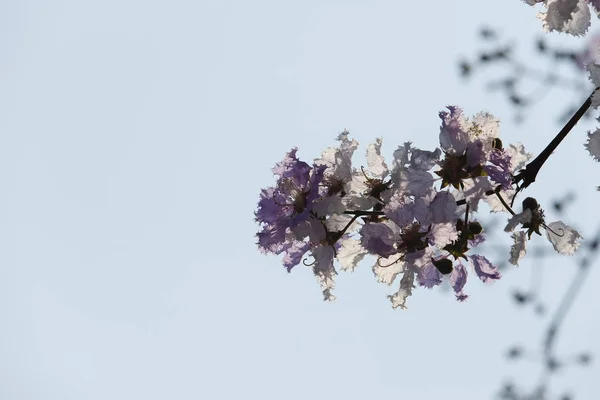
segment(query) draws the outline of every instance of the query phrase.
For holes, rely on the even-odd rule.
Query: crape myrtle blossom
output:
[[[588,131],[587,135],[588,139],[584,145],[592,158],[596,161],[600,161],[600,128],[598,128],[593,132]],[[592,63],[587,65],[587,69],[589,74],[589,78],[596,88],[600,88],[600,65]],[[598,109],[600,105],[600,89],[596,89],[591,98],[591,106]],[[600,185],[596,189],[600,191]],[[598,120],[600,123],[600,116]]]
[[[323,179],[325,167],[321,166],[313,168],[296,157],[296,147],[284,156],[284,160],[276,165],[272,170],[274,175],[278,176],[276,187],[270,187],[261,191],[258,209],[255,214],[257,222],[264,224],[264,228],[257,234],[259,249],[264,252],[279,254],[292,245],[287,238],[288,231],[304,224],[319,224],[311,213],[312,208],[315,202],[320,196],[320,184]]]
[[[333,285],[332,277],[335,273],[333,266],[333,252],[328,249],[324,249],[324,245],[329,245],[334,234],[328,230],[327,224],[323,220],[318,218],[313,208],[322,197],[323,188],[321,187],[324,177],[325,166],[321,165],[310,166],[296,157],[297,149],[293,148],[285,157],[282,162],[276,164],[272,171],[278,177],[276,186],[262,190],[257,210],[255,214],[256,221],[262,225],[262,229],[257,233],[259,249],[263,252],[278,254],[284,253],[283,264],[289,271],[301,261],[306,253],[310,250],[314,258],[313,270],[322,286],[325,298],[332,299],[331,292]]]
[[[458,199],[464,199],[470,206],[472,211],[477,211],[480,200],[488,200],[486,193],[500,185],[503,190],[510,190],[512,183],[512,173],[522,160],[529,158],[522,145],[510,145],[506,150],[499,138],[499,120],[488,113],[478,113],[471,119],[465,117],[461,108],[450,106],[447,111],[439,112],[442,123],[440,131],[440,144],[445,156],[441,165],[442,169],[434,172],[442,178],[442,187],[451,186],[457,189],[462,189]]]
[[[445,191],[433,191],[427,196],[413,200],[409,197],[394,196],[384,210],[387,219],[382,222],[365,224],[360,231],[364,248],[370,253],[381,257],[373,270],[379,281],[391,284],[399,273],[414,275],[418,284],[430,288],[442,283],[442,275],[452,273],[455,278],[458,273],[466,283],[466,270],[460,269],[454,273],[450,256],[456,260],[460,258],[470,261],[476,275],[484,282],[501,278],[496,268],[484,257],[479,255],[467,256],[465,252],[483,241],[481,224],[472,221],[467,227],[463,227],[464,221],[458,216],[464,213],[465,207],[458,207],[452,193]],[[405,307],[406,291],[401,284],[398,292],[390,297],[393,307]],[[457,300],[464,300],[468,297],[461,292],[464,284],[456,289]],[[391,274],[386,269],[395,264],[399,264]]]
[[[538,3],[542,3],[546,9],[546,12],[540,12],[537,17],[543,22],[543,27],[544,31],[549,32],[555,31],[562,32],[576,36],[580,36],[585,34],[590,25],[591,13],[598,15],[600,14],[600,0],[523,0],[526,4],[533,5]]]
[[[336,214],[341,214],[345,209],[345,204],[349,197],[348,195],[351,191],[351,186],[353,175],[351,160],[354,152],[358,146],[357,140],[349,140],[349,131],[344,131],[338,135],[337,139],[340,143],[339,147],[329,147],[323,151],[321,158],[315,160],[315,165],[325,166],[324,178],[321,184],[327,190],[327,196],[315,205],[315,211],[321,215]]]
[[[406,308],[406,301],[416,287],[434,288],[446,280],[454,290],[457,300],[464,301],[468,297],[463,291],[467,280],[468,268],[484,283],[500,279],[500,272],[482,255],[476,254],[476,247],[485,240],[484,228],[476,219],[480,201],[487,201],[493,211],[514,213],[504,199],[514,197],[513,175],[530,157],[521,144],[504,146],[499,138],[499,121],[489,113],[480,113],[471,118],[465,117],[460,107],[450,106],[438,116],[442,119],[439,135],[440,147],[432,150],[421,150],[408,141],[398,147],[387,162],[382,153],[383,140],[379,138],[365,148],[366,162],[355,167],[351,162],[359,143],[345,131],[338,135],[337,146],[327,148],[312,164],[299,160],[294,147],[272,170],[276,180],[275,185],[261,191],[255,218],[259,225],[258,246],[261,252],[282,255],[282,262],[288,272],[301,263],[312,268],[326,300],[334,300],[336,262],[342,271],[352,271],[369,254],[377,260],[372,268],[377,282],[397,285],[397,291],[388,296],[394,308]],[[512,229],[520,225],[529,230],[529,235],[514,234],[522,243],[542,226],[549,232],[564,232],[563,236],[548,236],[556,250],[567,255],[576,249],[578,233],[563,225],[536,225],[533,209],[527,215],[511,219]],[[525,252],[524,244],[513,246],[510,257],[516,262]]]
[[[378,138],[366,148],[366,155],[367,169],[361,166],[359,169],[353,168],[352,178],[349,185],[350,190],[345,200],[345,204],[352,209],[359,210],[368,210],[372,208],[378,208],[388,200],[391,193],[390,189],[392,185],[390,177],[390,172],[384,158],[381,154],[382,139]]]
[[[523,202],[523,211],[510,218],[505,228],[505,232],[513,232],[519,225],[524,229],[511,234],[514,242],[511,248],[509,262],[514,265],[518,265],[519,260],[526,254],[527,239],[530,239],[532,234],[535,233],[541,236],[540,229],[542,226],[546,231],[546,236],[554,248],[559,254],[568,255],[572,255],[580,245],[581,235],[574,229],[568,226],[561,221],[557,221],[546,224],[543,211],[535,199],[528,197]]]
[[[457,215],[456,211],[458,207],[452,194],[447,191],[436,192],[432,191],[429,196],[416,198],[402,195],[398,192],[383,209],[385,217],[381,221],[364,224],[360,232],[363,246],[370,253],[384,258],[396,254],[402,257],[409,253],[413,253],[423,249],[430,245],[442,248],[458,238],[456,227]]]

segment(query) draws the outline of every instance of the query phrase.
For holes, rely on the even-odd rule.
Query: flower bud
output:
[[[503,150],[503,144],[501,140],[502,139],[496,138],[495,137],[492,141],[492,147],[495,149],[499,150]]]
[[[482,225],[478,222],[470,222],[469,225],[468,229],[471,234],[475,235],[479,235],[483,230],[483,229]]]
[[[453,269],[453,262],[448,259],[444,258],[439,260],[433,260],[432,258],[432,263],[441,274],[446,275],[451,273]]]
[[[534,211],[539,207],[537,200],[531,197],[527,197],[529,198],[524,199],[522,203],[523,210],[529,209],[530,210],[533,212]]]

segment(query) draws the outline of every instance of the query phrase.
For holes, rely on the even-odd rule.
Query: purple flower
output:
[[[296,156],[297,148],[294,148],[286,154],[283,160],[275,165],[272,169],[273,174],[279,176],[279,179],[283,179],[292,178],[299,184],[302,186],[308,181],[309,175],[311,168],[307,163],[299,160]]]
[[[278,177],[276,186],[267,188],[261,191],[258,208],[255,212],[255,220],[263,226],[257,234],[259,248],[264,252],[270,252],[278,254],[291,246],[284,244],[289,229],[294,229],[311,218],[311,211],[316,200],[320,197],[319,186],[323,178],[325,166],[319,166],[312,168],[307,164],[296,157],[296,148],[286,154],[284,159],[273,168],[273,173]]]

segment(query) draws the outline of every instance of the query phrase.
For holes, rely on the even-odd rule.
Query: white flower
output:
[[[505,228],[504,229],[505,232],[512,232],[518,225],[527,223],[531,222],[533,214],[530,209],[526,209],[521,213],[515,214],[509,219]]]
[[[564,255],[572,255],[580,245],[581,236],[577,231],[560,221],[552,222],[546,225],[541,221],[540,225],[545,228],[547,237],[557,252]],[[512,236],[515,241],[511,249],[511,255],[510,260],[511,264],[517,265],[518,261],[526,252],[524,240],[525,232],[519,232]],[[522,213],[516,214],[508,220],[505,230],[507,232],[511,232],[520,224],[526,224],[531,223],[534,218],[531,209],[525,209]],[[529,237],[531,234],[533,227],[529,227]]]
[[[555,31],[567,33],[576,36],[584,35],[590,25],[590,12],[588,4],[585,0],[525,0],[525,2],[531,5],[542,2],[548,11],[539,13],[537,17],[543,22],[543,29],[547,32]]]
[[[552,244],[555,250],[559,253],[565,255],[572,255],[581,244],[580,240],[582,237],[577,231],[563,223],[562,221],[556,221],[548,224],[548,228],[546,230],[548,239]]]

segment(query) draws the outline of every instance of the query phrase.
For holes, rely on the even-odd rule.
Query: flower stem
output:
[[[514,216],[517,214],[512,210],[512,209],[505,201],[499,192],[500,191],[496,191],[494,192],[499,199],[500,201],[506,209],[508,211]],[[513,198],[514,200],[514,195]]]
[[[523,169],[518,174],[513,177],[513,182],[517,187],[516,193],[513,197],[513,202],[517,194],[534,182],[539,171],[549,157],[587,111],[591,105],[592,101],[592,97],[598,88],[597,87],[556,136],[540,154]]]
[[[342,230],[342,231],[339,232],[339,237],[343,236],[347,230],[354,222],[359,216],[360,215],[354,215],[351,219]]]

